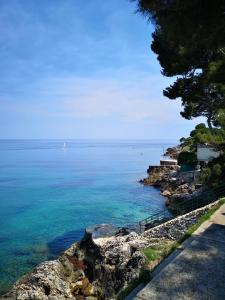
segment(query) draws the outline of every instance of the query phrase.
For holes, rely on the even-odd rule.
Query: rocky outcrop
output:
[[[167,148],[165,155],[168,156],[173,159],[177,159],[179,154],[180,153],[182,149],[181,150],[180,146],[175,146],[177,147],[171,147]]]
[[[42,263],[30,273],[21,278],[13,287],[11,291],[4,296],[4,299],[8,299],[29,300],[33,299],[38,300],[53,300],[76,299],[81,300],[85,299],[90,300],[115,299],[116,294],[125,286],[138,276],[142,266],[144,265],[145,258],[142,252],[126,243],[115,242],[117,237],[104,237],[112,228],[105,226],[95,226],[93,230],[89,228],[87,229],[84,237],[80,242],[73,245],[62,255],[56,260]],[[103,237],[99,234],[95,227],[98,227],[100,231],[104,232]],[[119,233],[112,232],[118,236],[125,232],[120,230]]]
[[[177,174],[178,170],[179,170],[179,166],[175,165],[176,166],[149,166],[148,171],[147,169],[148,177],[140,180],[140,183],[142,183],[146,185],[151,185],[155,187],[157,187],[161,189],[165,189],[166,186],[168,186],[168,181],[170,180],[171,176]]]
[[[199,197],[201,193],[204,189],[200,185],[196,185],[194,179],[197,173],[191,172],[182,172],[179,166],[150,166],[147,171],[148,175],[147,178],[140,180],[140,184],[141,183],[145,185],[150,185],[160,189],[161,193],[165,198],[165,203],[168,207],[168,205],[173,205],[178,204],[185,200],[190,200],[196,197]]]
[[[24,276],[15,284],[10,292],[3,297],[9,299],[27,300],[31,299],[40,300],[53,300],[76,299],[101,299],[101,292],[98,288],[91,284],[85,273],[85,269],[86,267],[81,253],[79,253],[79,244],[75,244],[67,251],[56,260],[52,261],[48,261],[41,264],[30,273]]]
[[[56,260],[42,263],[30,273],[21,278],[13,287],[2,299],[29,300],[64,300],[68,299],[89,300],[115,299],[117,294],[134,279],[138,277],[141,269],[145,262],[145,258],[141,250],[147,247],[155,245],[164,239],[174,241],[180,239],[191,225],[197,222],[199,218],[213,205],[211,204],[158,226],[139,234],[134,232],[124,235],[114,233],[118,236],[105,236],[107,232],[113,233],[114,229],[111,231],[110,226],[103,225],[103,236],[96,234],[96,227],[87,229],[84,237],[79,243],[75,243]],[[102,226],[96,226],[101,230]]]
[[[171,193],[169,194],[171,195],[167,196],[166,206],[170,205],[171,207],[175,205],[179,205],[179,204],[184,202],[193,200],[194,199],[201,198],[202,195],[205,189],[202,187],[198,187],[197,189],[195,185],[193,185],[184,184],[175,189],[173,193]],[[196,203],[197,206],[197,201],[195,201]]]
[[[165,198],[165,204],[174,208],[176,204],[180,204],[182,202],[186,200],[191,200],[196,198],[200,196],[204,191],[204,187],[199,184],[196,184],[196,178],[198,177],[199,171],[193,171],[185,172],[181,171],[179,166],[162,166],[152,167],[150,166],[147,171],[148,177],[140,181],[141,183],[154,186],[160,189],[162,194]],[[165,155],[173,159],[177,159],[182,149],[179,145],[172,148],[167,148]]]

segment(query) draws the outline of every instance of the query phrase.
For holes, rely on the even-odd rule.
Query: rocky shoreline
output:
[[[139,234],[127,228],[117,228],[113,226],[105,224],[97,225],[86,229],[85,234],[82,240],[74,244],[56,260],[43,262],[30,273],[25,275],[19,280],[15,284],[10,291],[0,299],[31,300],[64,300],[68,299],[91,300],[116,299],[119,293],[135,279],[138,278],[146,260],[143,250],[147,247],[154,246],[163,241],[168,242],[179,240],[190,226],[197,222],[199,218],[213,205],[211,204],[169,221],[163,224],[147,230],[143,233]],[[139,182],[159,188],[167,200],[166,204],[176,203],[187,197],[193,196],[200,191],[190,179],[182,177],[178,166],[154,166],[148,168],[148,177]],[[175,158],[179,150],[172,148],[167,151],[172,158]]]
[[[140,180],[139,182],[145,185],[150,185],[160,189],[161,193],[165,198],[165,205],[167,206],[171,205],[175,205],[187,199],[194,198],[201,194],[204,189],[200,184],[196,184],[195,178],[196,174],[196,171],[184,172],[180,171],[180,166],[176,165],[161,165],[159,166],[149,166],[147,172],[148,176],[145,178]],[[166,153],[171,159],[176,159],[180,151],[180,147],[175,147],[173,148],[168,148]]]
[[[141,234],[133,232],[115,236],[107,237],[101,237],[95,234],[96,227],[91,229],[87,229],[84,238],[79,242],[74,244],[56,260],[43,262],[30,273],[18,280],[11,290],[0,299],[31,300],[64,300],[68,299],[89,300],[116,299],[117,295],[131,282],[138,277],[145,263],[145,257],[142,251],[144,248],[156,245],[164,240],[165,242],[179,240],[190,226],[196,223],[201,216],[214,204],[211,204],[169,221],[163,224],[148,230]],[[109,225],[103,225],[104,228]],[[101,229],[102,225],[97,227]]]

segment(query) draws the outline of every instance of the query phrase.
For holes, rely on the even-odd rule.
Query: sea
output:
[[[105,223],[120,226],[125,226],[139,221],[164,208],[164,199],[158,190],[152,187],[140,185],[139,180],[146,176],[146,171],[149,165],[158,165],[161,156],[167,147],[174,146],[176,141],[169,140],[165,141],[159,140],[0,140],[0,293],[5,293],[20,276],[30,271],[41,262],[45,260],[53,259],[74,242],[80,239],[83,235],[85,228],[92,225]]]

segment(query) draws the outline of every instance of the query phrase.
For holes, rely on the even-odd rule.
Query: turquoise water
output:
[[[156,189],[140,185],[137,180],[144,177],[149,164],[158,164],[162,150],[174,143],[168,143],[149,141],[81,141],[71,140],[67,141],[67,149],[62,148],[64,141],[60,140],[0,140],[0,147],[0,282],[0,292],[6,291],[14,281],[23,274],[29,271],[41,261],[53,258],[75,241],[82,236],[84,228],[90,225],[100,223],[109,223],[120,225],[135,222],[162,208],[165,201]]]

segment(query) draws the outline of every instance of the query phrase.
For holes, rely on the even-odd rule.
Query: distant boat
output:
[[[64,141],[63,148],[64,149],[68,148],[67,147],[67,145]]]

